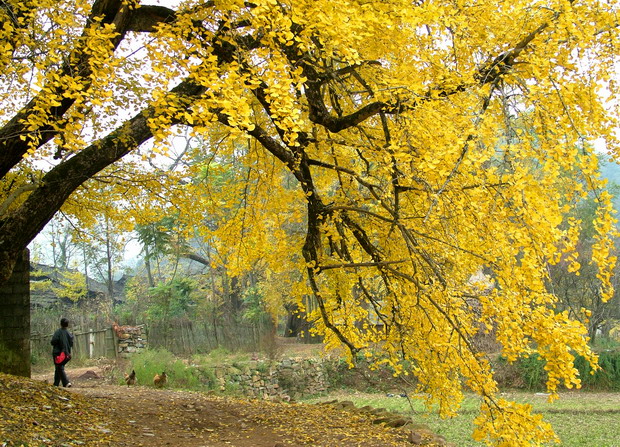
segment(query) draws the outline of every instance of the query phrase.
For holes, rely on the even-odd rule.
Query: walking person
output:
[[[70,387],[72,386],[67,377],[65,371],[65,365],[71,360],[71,350],[73,346],[73,334],[68,330],[69,322],[65,317],[60,320],[60,328],[55,331],[52,337],[51,342],[53,349],[53,358],[55,366],[54,382],[54,386],[58,386],[62,382],[63,387]]]

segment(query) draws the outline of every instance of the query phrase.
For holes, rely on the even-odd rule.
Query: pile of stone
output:
[[[322,360],[299,358],[290,358],[275,362],[269,362],[251,361],[244,364],[226,365],[220,365],[213,370],[220,391],[234,389],[251,398],[257,398],[288,401],[292,399],[297,399],[303,395],[310,395],[319,393],[327,390],[327,378],[324,365]]]
[[[276,372],[279,384],[282,388],[286,389],[293,399],[297,399],[304,395],[313,395],[327,391],[328,387],[328,378],[325,369],[327,360],[306,358],[291,358],[289,359],[284,359],[277,364]]]
[[[113,328],[118,338],[118,353],[120,357],[126,358],[130,356],[131,354],[143,351],[147,346],[147,341],[145,333],[145,325],[131,326],[122,326],[114,325]]]
[[[426,424],[416,423],[410,418],[396,412],[391,412],[381,408],[374,408],[370,406],[366,406],[358,408],[350,401],[334,401],[323,402],[317,405],[330,405],[338,409],[366,416],[375,424],[380,424],[403,431],[408,442],[415,446],[442,447],[455,447],[455,445],[447,442],[445,438],[434,433]]]

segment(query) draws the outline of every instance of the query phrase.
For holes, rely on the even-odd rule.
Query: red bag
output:
[[[67,359],[67,354],[66,356],[65,352],[61,352],[60,354],[54,357],[54,363],[56,364],[60,364]]]

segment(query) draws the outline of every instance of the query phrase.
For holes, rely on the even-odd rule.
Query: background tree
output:
[[[62,216],[58,216],[49,222],[45,231],[41,233],[37,239],[38,244],[34,248],[35,253],[31,256],[36,263],[42,263],[60,269],[67,269],[79,255],[78,248],[73,242],[72,237],[73,229],[69,222]]]
[[[611,277],[614,288],[614,296],[608,301],[603,300],[601,295],[600,280],[597,276],[597,269],[591,262],[595,231],[594,224],[596,208],[596,200],[592,197],[588,197],[576,206],[570,217],[581,222],[581,229],[575,253],[562,259],[558,264],[550,266],[550,277],[551,289],[558,298],[560,308],[567,310],[572,318],[582,321],[588,329],[588,335],[591,342],[595,342],[598,334],[606,335],[620,317],[620,297],[617,285],[620,278],[617,265]],[[616,236],[612,255],[617,256],[619,240]],[[617,198],[618,187],[613,184],[610,189]]]
[[[50,229],[50,235],[52,240],[50,245],[51,247],[53,262],[53,267],[60,269],[67,269],[72,257],[71,251],[72,247],[70,243],[71,233],[69,225],[53,220]]]
[[[152,261],[155,261],[158,277],[158,281],[162,279],[160,263],[160,258],[171,252],[172,246],[172,240],[173,234],[171,234],[174,225],[177,220],[173,217],[165,217],[157,222],[141,225],[137,225],[135,230],[138,235],[138,241],[143,245],[144,261],[147,274],[149,286],[154,287],[156,283],[153,274]],[[179,263],[177,258],[176,263]]]
[[[547,290],[548,266],[575,252],[578,222],[565,218],[568,206],[592,191],[598,192],[592,255],[604,300],[611,298],[614,261],[611,195],[602,189],[595,155],[587,142],[599,137],[616,154],[617,110],[607,111],[598,93],[617,63],[618,27],[615,5],[592,1],[494,2],[327,1],[183,1],[176,10],[115,0],[8,1],[3,4],[0,62],[4,67],[1,86],[0,178],[3,195],[0,222],[0,281],[9,277],[16,256],[66,202],[90,187],[89,179],[112,172],[105,169],[128,154],[127,163],[156,158],[187,125],[207,142],[204,159],[215,152],[233,158],[248,175],[248,189],[224,188],[206,207],[238,201],[241,192],[244,206],[217,230],[232,278],[252,269],[258,258],[273,272],[303,270],[307,278],[288,289],[299,301],[311,294],[318,307],[308,315],[330,348],[344,344],[352,361],[361,352],[381,365],[389,362],[399,373],[410,364],[429,405],[437,404],[442,416],[455,413],[464,384],[482,397],[475,438],[502,445],[530,445],[555,439],[551,429],[525,406],[499,399],[488,359],[472,345],[472,337],[482,328],[494,328],[508,360],[537,353],[547,362],[549,392],[580,384],[573,365],[574,353],[596,360],[586,344],[586,327],[553,309],[558,299]],[[498,129],[511,114],[523,113],[536,138],[517,130],[514,138],[498,145]],[[482,268],[491,271],[495,287],[489,293],[469,279]],[[283,229],[290,221],[306,226],[303,238],[289,238]],[[610,104],[618,104],[615,89],[611,89]]]

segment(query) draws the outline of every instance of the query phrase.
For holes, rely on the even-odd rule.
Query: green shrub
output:
[[[269,362],[261,361],[260,361],[256,363],[256,368],[255,366],[256,371],[257,371],[264,374],[269,372],[271,366]],[[233,366],[236,366],[235,362],[234,364],[233,362]]]
[[[578,370],[581,381],[582,387],[587,390],[607,391],[620,390],[620,349],[608,349],[598,353],[599,359],[598,363],[601,368],[592,374],[592,369],[589,363],[581,356],[576,356],[574,363],[575,368]],[[547,379],[547,375],[544,369],[545,362],[537,355],[526,358],[521,358],[516,363],[516,367],[524,384],[524,388],[531,390],[541,390],[545,388],[545,383]]]
[[[575,366],[579,371],[583,387],[587,389],[598,390],[620,390],[620,348],[613,350],[606,350],[599,353],[599,362],[600,369],[593,374],[589,363],[582,357],[577,357],[575,361]]]
[[[187,365],[165,349],[158,349],[154,350],[146,350],[140,353],[134,355],[131,359],[131,369],[135,370],[137,384],[142,385],[153,385],[153,379],[156,374],[160,374],[165,371],[167,376],[167,386],[175,388],[192,389],[199,389],[204,388],[204,384],[200,381],[200,372],[195,368]]]
[[[327,360],[323,362],[324,372],[327,378],[328,389],[336,389],[345,387],[345,376],[349,369],[347,363],[342,359],[336,359],[334,360]]]
[[[526,389],[531,390],[540,390],[544,388],[547,378],[547,374],[544,368],[545,363],[537,354],[529,357],[519,359],[517,363],[517,367],[522,377]]]
[[[231,356],[231,352],[226,349],[222,347],[215,348],[217,349],[212,350],[208,353],[208,357],[213,361],[222,361],[226,360]]]
[[[218,381],[213,369],[209,368],[202,368],[198,370],[200,374],[200,379],[203,386],[209,390],[213,390],[217,389]]]
[[[42,361],[41,354],[35,350],[31,350],[30,355],[30,359],[31,365],[36,366],[38,366],[41,362]],[[49,363],[51,364],[51,358]]]
[[[238,383],[227,381],[224,386],[225,386],[224,393],[226,395],[234,397],[238,397],[242,396],[242,391],[240,386]]]

